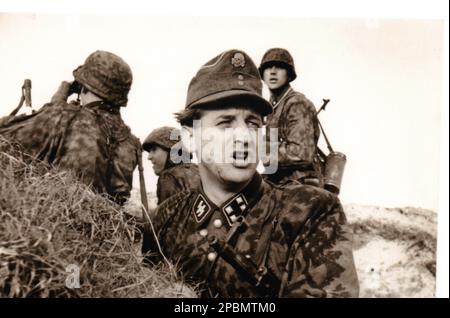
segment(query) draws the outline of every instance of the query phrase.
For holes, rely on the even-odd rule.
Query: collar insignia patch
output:
[[[229,223],[230,227],[237,218],[239,216],[245,211],[248,205],[248,203],[244,196],[245,195],[239,194],[238,195],[234,197],[223,207],[223,211],[228,223]]]
[[[193,206],[193,210],[195,218],[197,223],[201,223],[209,213],[211,211],[211,207],[206,200],[201,194],[199,194]]]

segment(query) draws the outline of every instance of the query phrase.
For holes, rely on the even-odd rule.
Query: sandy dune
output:
[[[435,262],[436,240],[436,226],[437,216],[435,212],[417,208],[384,208],[349,204],[344,207],[349,221],[354,230],[354,243],[355,247],[354,256],[360,282],[360,297],[434,297],[435,291]]]

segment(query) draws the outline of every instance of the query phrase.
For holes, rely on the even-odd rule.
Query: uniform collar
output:
[[[230,226],[231,226],[237,217],[241,215],[245,215],[248,210],[257,202],[262,193],[262,177],[257,171],[252,179],[246,187],[234,195],[219,207],[216,206],[206,195],[201,186],[197,194],[192,210],[193,215],[196,222],[199,226],[205,223],[209,218],[213,211],[217,210],[221,211]]]
[[[274,110],[279,104],[280,104],[282,100],[284,100],[289,93],[293,90],[291,86],[288,84],[280,94],[280,95],[277,96],[271,95],[270,100],[270,102]]]

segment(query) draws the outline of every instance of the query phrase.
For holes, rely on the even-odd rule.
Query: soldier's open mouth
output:
[[[233,154],[233,159],[236,160],[246,160],[248,156],[248,151],[234,151]]]

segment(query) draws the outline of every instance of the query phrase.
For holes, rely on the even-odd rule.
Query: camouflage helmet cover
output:
[[[280,48],[274,48],[267,50],[263,57],[259,68],[259,72],[262,78],[263,77],[263,73],[266,67],[270,63],[280,63],[286,66],[290,74],[290,81],[293,81],[297,76],[295,69],[294,61],[290,53],[286,49]]]
[[[153,130],[145,139],[142,146],[145,151],[149,151],[152,145],[156,145],[162,148],[168,152],[173,146],[179,142],[179,138],[175,139],[176,140],[171,140],[170,136],[180,136],[178,129],[171,127],[165,126]]]
[[[84,64],[73,71],[74,78],[80,83],[95,94],[116,106],[126,106],[128,101],[127,96],[131,87],[132,81],[132,74],[131,69],[127,63],[121,58],[113,53],[98,50],[88,56]]]

